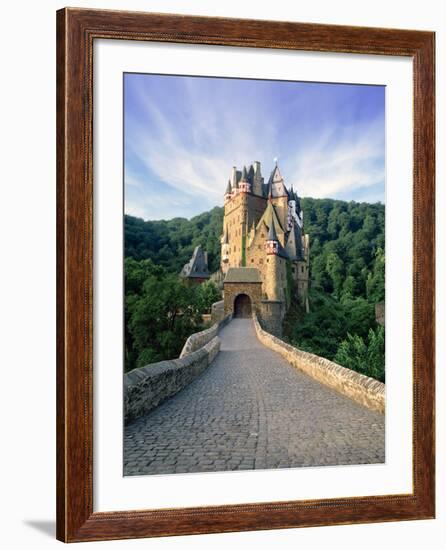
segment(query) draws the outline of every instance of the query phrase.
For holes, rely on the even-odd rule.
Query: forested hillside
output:
[[[208,253],[209,268],[212,273],[219,268],[220,258],[220,238],[222,231],[223,207],[215,207],[211,211],[203,213],[189,220],[182,218],[176,218],[166,221],[147,221],[127,215],[125,217],[125,256],[134,258],[138,260],[150,258],[155,264],[164,266],[170,273],[178,274],[183,266],[190,258],[195,247],[200,243]]]
[[[285,318],[284,337],[298,347],[337,362],[347,367],[384,381],[384,351],[385,345],[384,328],[377,325],[375,318],[375,304],[384,300],[385,260],[385,228],[385,205],[337,201],[326,199],[319,200],[307,198],[302,200],[305,229],[310,235],[310,272],[311,278],[310,301],[310,314],[305,314],[295,302]]]
[[[328,199],[305,198],[300,201],[304,212],[305,231],[310,235],[310,268],[311,272],[310,313],[305,315],[297,303],[293,303],[285,319],[284,338],[297,346],[384,381],[384,329],[376,325],[374,309],[376,303],[384,300],[385,244],[384,228],[385,208],[382,204],[355,203]],[[177,218],[167,221],[146,221],[125,215],[125,248],[126,264],[127,327],[133,326],[133,333],[138,332],[134,318],[138,299],[142,304],[143,280],[137,293],[127,282],[135,271],[148,269],[158,281],[171,281],[171,287],[175,286],[177,294],[183,292],[174,282],[183,265],[189,260],[195,246],[200,244],[208,251],[210,272],[218,270],[220,259],[220,237],[222,230],[223,208],[217,207],[191,219]],[[201,310],[209,305],[204,298],[181,297],[200,303],[191,313],[188,326],[178,331],[184,336]],[[138,360],[137,356],[145,348],[141,347],[140,352],[133,351],[132,366],[160,357],[162,352],[149,351]],[[180,338],[168,338],[169,323],[163,329],[164,338],[170,341],[176,352]],[[208,298],[216,289],[207,288]],[[146,314],[151,309],[146,299]],[[128,334],[129,342],[135,338]],[[157,267],[163,268],[154,275]],[[150,259],[149,264],[140,261]]]

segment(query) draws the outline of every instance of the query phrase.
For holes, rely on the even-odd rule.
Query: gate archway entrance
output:
[[[247,318],[251,317],[252,313],[251,298],[246,294],[239,294],[234,301],[234,318]]]

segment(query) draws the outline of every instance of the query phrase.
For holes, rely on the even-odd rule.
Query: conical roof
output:
[[[225,194],[230,194],[232,193],[232,189],[230,180],[228,180],[228,182]]]
[[[272,197],[278,197],[287,196],[288,192],[285,186],[284,181],[279,169],[277,163],[271,174],[269,179],[270,191]]]
[[[278,242],[278,238],[276,232],[274,221],[274,219],[271,219],[271,221],[268,233],[267,240],[270,241],[274,241]]]

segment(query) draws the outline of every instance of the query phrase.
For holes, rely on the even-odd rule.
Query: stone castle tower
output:
[[[221,239],[221,269],[224,279],[224,304],[225,314],[232,313],[236,316],[248,316],[254,310],[267,330],[276,334],[281,335],[282,321],[294,292],[308,312],[309,250],[309,236],[304,233],[303,216],[299,198],[293,189],[287,189],[279,168],[276,163],[267,182],[262,178],[260,162],[256,162],[241,171],[234,167],[224,195],[224,210],[223,233]]]

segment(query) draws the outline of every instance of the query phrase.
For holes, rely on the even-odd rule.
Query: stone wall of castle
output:
[[[265,198],[249,194],[240,193],[225,204],[224,221],[224,229],[227,228],[229,241],[229,261],[222,264],[222,269],[225,273],[229,267],[241,267],[243,263],[243,247],[247,247],[247,234],[254,223],[256,226],[264,211],[266,202]],[[248,262],[245,266],[249,267]]]
[[[225,317],[233,312],[234,302],[236,297],[241,294],[247,294],[251,300],[251,304],[252,310],[261,315],[262,285],[261,283],[225,283],[224,296],[224,313]]]
[[[282,337],[283,327],[283,321],[286,311],[286,304],[282,301],[262,300],[261,305],[261,314],[259,317],[261,320],[262,327],[268,332],[278,337]]]
[[[296,294],[308,312],[309,262],[309,236],[305,235],[300,243],[303,219],[298,197],[292,188],[288,191],[276,163],[276,165],[266,186],[260,172],[260,163],[256,162],[246,170],[239,171],[234,167],[225,195],[221,264],[222,273],[224,278],[230,268],[254,268],[258,270],[262,281],[261,300],[272,302],[283,302],[281,307],[271,306],[263,309],[270,314],[263,313],[259,301],[255,298],[255,309],[276,335],[280,332],[277,325],[282,321],[292,294]],[[231,310],[236,294],[247,293],[245,283],[236,290],[226,290],[226,283],[223,283],[227,296],[224,302],[225,315]],[[266,250],[267,241],[280,243],[275,251]],[[269,230],[275,239],[268,239]],[[297,261],[303,255],[305,259]]]

